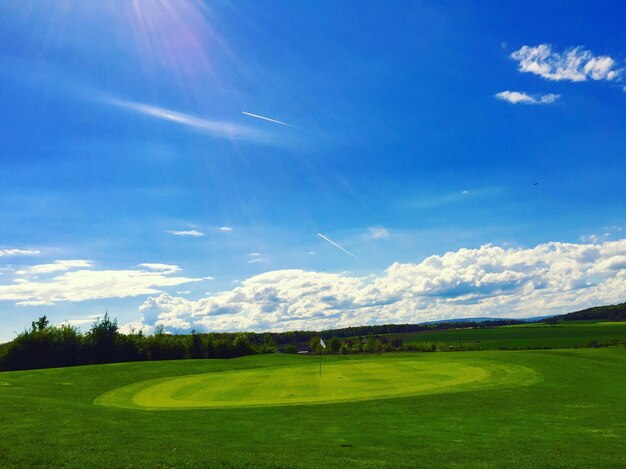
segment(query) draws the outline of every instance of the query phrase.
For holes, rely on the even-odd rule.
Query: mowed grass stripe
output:
[[[148,409],[183,409],[276,406],[295,404],[318,404],[355,401],[441,392],[458,391],[498,386],[519,385],[529,385],[541,380],[541,376],[529,368],[509,363],[505,364],[496,361],[467,359],[459,361],[425,360],[417,358],[407,361],[405,357],[391,357],[383,360],[333,360],[323,364],[321,377],[318,363],[310,362],[304,365],[264,368],[191,375],[161,380],[151,380],[137,383],[110,391],[98,397],[94,402],[99,405]]]

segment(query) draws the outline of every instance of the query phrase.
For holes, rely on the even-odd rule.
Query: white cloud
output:
[[[94,314],[83,318],[74,319],[66,320],[61,323],[56,325],[64,325],[80,327],[81,326],[90,325],[97,321],[102,315]]]
[[[417,264],[395,263],[379,275],[363,277],[298,270],[271,271],[245,280],[232,289],[194,301],[165,294],[148,298],[140,308],[144,323],[149,325],[160,324],[174,329],[237,330],[282,330],[331,328],[367,324],[418,322],[454,317],[491,316],[520,317],[559,313],[592,305],[622,302],[626,296],[626,239],[599,244],[547,243],[528,249],[506,249],[490,245],[432,256]]]
[[[519,70],[523,72],[534,73],[546,79],[555,81],[566,80],[577,82],[589,80],[613,80],[619,77],[624,69],[616,68],[616,61],[608,56],[594,56],[592,52],[580,46],[568,49],[562,52],[554,52],[550,44],[542,44],[535,46],[524,46],[511,54],[511,58],[519,62]]]
[[[370,237],[374,239],[382,239],[387,238],[389,237],[389,233],[387,229],[382,226],[374,226],[368,228],[368,232]]]
[[[220,226],[222,227],[218,227],[217,230],[223,232],[229,232],[233,231],[233,228],[228,226]]]
[[[180,231],[172,230],[168,230],[167,233],[178,236],[199,237],[205,236],[203,235],[205,234],[201,232],[194,229],[192,230],[184,230]]]
[[[249,264],[264,263],[268,261],[269,260],[261,255],[263,254],[256,252],[252,252],[248,254],[249,258],[248,262]]]
[[[555,102],[561,96],[556,94],[547,94],[539,96],[532,96],[524,92],[510,91],[505,91],[495,94],[495,98],[514,104],[551,104]]]
[[[143,263],[138,266],[151,270],[172,273],[180,272],[181,268],[178,266],[169,264],[151,263]]]
[[[154,326],[148,326],[139,321],[135,321],[137,322],[133,322],[119,326],[120,333],[125,334],[132,334],[139,333],[140,331],[144,334],[152,334],[154,331]]]
[[[269,138],[266,134],[254,128],[222,120],[213,120],[201,118],[187,114],[164,108],[143,103],[111,97],[107,97],[102,101],[108,104],[133,111],[140,114],[167,121],[198,130],[216,137],[225,138],[233,140],[251,140],[261,142],[268,142]]]
[[[258,263],[262,263],[267,262],[267,259],[262,257],[254,257],[250,259],[249,258],[248,263],[251,264]]]
[[[19,256],[35,256],[40,254],[39,250],[30,249],[10,248],[0,249],[0,257]]]
[[[485,198],[489,198],[500,194],[504,190],[502,187],[494,186],[490,187],[474,188],[470,190],[457,191],[439,194],[434,196],[430,195],[426,197],[421,194],[416,194],[411,197],[403,197],[398,204],[401,208],[418,209],[431,209],[461,203],[465,203],[469,200],[475,200]]]
[[[594,244],[600,241],[600,237],[598,235],[594,234],[589,234],[591,235],[583,235],[580,237],[581,241],[589,243]]]
[[[43,274],[63,272],[63,274],[41,279],[35,277],[14,279],[12,284],[0,284],[0,301],[12,301],[19,305],[35,305],[52,304],[64,301],[74,302],[105,298],[119,298],[162,293],[162,288],[208,279],[190,278],[173,275],[180,270],[177,266],[162,264],[143,264],[141,269],[113,270],[100,270],[86,269],[92,266],[91,261],[57,261],[50,264],[34,266],[15,274],[21,275],[34,273]]]
[[[52,263],[46,264],[42,264],[21,268],[21,270],[15,271],[16,275],[22,275],[26,276],[31,275],[38,275],[66,271],[75,268],[90,267],[94,264],[88,260],[57,260]]]

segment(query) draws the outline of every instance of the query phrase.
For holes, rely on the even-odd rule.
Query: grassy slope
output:
[[[470,329],[452,330],[398,335],[402,337],[405,342],[432,342],[445,344],[454,347],[459,345],[459,337],[464,345],[479,345],[481,349],[497,349],[501,347],[514,348],[531,348],[535,347],[566,348],[578,346],[586,346],[592,339],[601,344],[615,338],[620,343],[626,343],[626,322],[614,323],[599,321],[569,321],[560,323],[554,327],[541,323],[499,327],[488,329]],[[393,333],[387,337],[394,337]]]
[[[348,465],[362,467],[452,466],[465,467],[574,467],[578,466],[625,467],[626,455],[622,445],[626,427],[626,348],[508,352],[498,351],[414,355],[419,360],[452,360],[481,358],[533,368],[544,376],[544,380],[530,387],[504,388],[327,405],[176,411],[147,411],[94,406],[92,401],[103,392],[141,380],[222,370],[309,363],[313,357],[275,355],[226,360],[136,363],[5,373],[0,373],[0,467],[54,466],[97,467],[217,466],[336,467]],[[350,356],[347,360],[364,360]]]

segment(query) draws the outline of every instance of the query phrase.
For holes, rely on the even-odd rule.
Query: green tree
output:
[[[363,351],[367,352],[372,353],[376,351],[376,337],[371,334],[369,334],[363,347]]]
[[[32,331],[35,332],[39,332],[44,330],[49,327],[49,321],[45,315],[41,317],[36,321],[31,322]]]
[[[249,340],[248,334],[244,333],[237,333],[233,341],[233,349],[236,356],[240,356],[247,355],[252,353],[252,348],[251,344]]]
[[[259,351],[264,354],[276,352],[277,344],[275,339],[272,334],[264,333],[262,336],[262,343]]]
[[[341,347],[341,342],[337,336],[334,336],[329,342],[329,347],[332,352],[335,353],[339,352],[339,351]]]
[[[89,338],[93,347],[95,363],[107,363],[115,361],[116,355],[116,340],[118,333],[117,319],[111,319],[106,311],[103,318],[94,322],[89,333]]]
[[[192,329],[190,337],[189,357],[194,359],[198,359],[207,358],[207,348],[203,336]]]
[[[323,353],[323,348],[320,343],[321,339],[319,336],[313,336],[309,341],[307,345],[308,345],[309,350],[313,351],[313,353],[317,355]]]

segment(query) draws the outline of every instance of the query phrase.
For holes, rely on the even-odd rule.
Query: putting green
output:
[[[320,378],[318,364],[310,360],[305,365],[268,367],[163,378],[139,382],[112,390],[99,396],[94,403],[98,405],[142,409],[181,409],[220,408],[332,403],[468,390],[488,387],[529,385],[540,381],[542,376],[529,368],[507,363],[484,360],[468,360],[460,361],[412,359],[390,357],[382,359],[375,357],[357,360],[334,360],[324,364]]]

